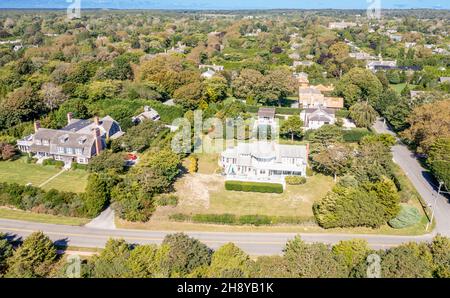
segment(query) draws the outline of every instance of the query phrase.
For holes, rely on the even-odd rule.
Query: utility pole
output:
[[[432,213],[430,221],[428,222],[426,228],[426,230],[427,232],[430,225],[431,224],[432,224],[434,217],[435,210],[437,203],[437,199],[440,195],[443,182],[439,182],[439,186],[437,196],[435,196],[435,199],[432,208]]]

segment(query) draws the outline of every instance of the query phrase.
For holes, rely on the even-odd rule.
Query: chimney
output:
[[[67,113],[67,121],[68,125],[70,125],[73,118],[73,114],[74,113],[71,112]]]
[[[41,127],[40,121],[38,120],[37,119],[34,123],[34,127],[35,133],[38,132],[38,131]]]
[[[94,119],[94,123],[98,126],[100,126],[100,120],[98,116],[95,116]]]
[[[96,150],[96,153],[98,156],[101,152],[103,148],[102,147],[102,143],[100,130],[99,128],[95,128],[94,130],[94,134]]]

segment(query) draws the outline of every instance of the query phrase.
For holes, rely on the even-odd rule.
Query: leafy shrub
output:
[[[416,208],[412,206],[402,205],[399,214],[393,219],[389,221],[389,225],[394,228],[396,229],[400,229],[412,226],[416,224],[420,221],[421,217],[420,213]]]
[[[71,166],[72,171],[73,170],[78,170],[76,169],[82,170],[86,170],[88,169],[88,165],[82,164],[76,163],[78,162],[73,162]]]
[[[188,169],[189,173],[196,173],[198,170],[198,158],[192,155],[188,157],[189,164]]]
[[[301,185],[306,183],[306,178],[301,176],[287,176],[285,179],[286,183],[290,185]]]
[[[48,165],[54,166],[58,169],[62,169],[64,167],[65,163],[63,161],[59,161],[52,159],[45,159],[42,164],[44,166],[50,166]]]
[[[227,181],[226,180],[225,185],[226,190],[240,191],[249,192],[273,193],[283,193],[283,187],[281,184],[269,183],[246,182],[238,181]]]
[[[161,206],[176,206],[178,203],[178,198],[176,195],[170,194],[160,194],[156,199],[156,205]]]

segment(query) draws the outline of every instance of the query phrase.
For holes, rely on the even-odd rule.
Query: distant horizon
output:
[[[281,10],[285,9],[318,10],[332,9],[341,10],[365,10],[370,4],[365,0],[320,0],[316,1],[294,0],[242,0],[238,1],[228,0],[173,0],[169,1],[161,0],[81,0],[81,9],[99,9],[132,10],[140,9],[151,10],[212,10],[221,11],[254,10]],[[450,10],[450,1],[438,0],[380,0],[382,9],[425,9],[446,10]],[[1,0],[0,5],[0,9],[65,9],[71,4],[64,0]]]

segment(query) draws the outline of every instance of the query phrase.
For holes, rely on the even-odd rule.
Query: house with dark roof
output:
[[[109,116],[103,118],[95,117],[91,120],[83,119],[74,119],[71,113],[67,113],[67,125],[61,129],[51,129],[41,128],[40,121],[36,121],[34,125],[35,133],[17,141],[18,148],[23,152],[32,154],[40,160],[49,159],[53,159],[65,162],[66,166],[70,166],[73,161],[82,164],[88,164],[91,158],[98,154],[106,148],[107,141],[118,138],[123,135],[120,125],[114,119]]]
[[[334,124],[336,121],[335,113],[336,109],[326,108],[320,106],[308,108],[302,110],[300,114],[300,118],[301,118],[304,124],[304,128],[307,130],[313,129],[317,129],[325,125],[330,124]]]

